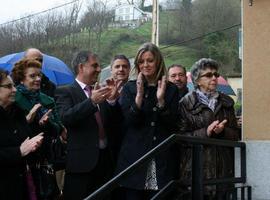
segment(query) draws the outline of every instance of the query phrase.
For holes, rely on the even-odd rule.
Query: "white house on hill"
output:
[[[146,12],[143,11],[136,6],[134,5],[126,4],[124,5],[120,5],[115,8],[115,16],[114,21],[117,23],[121,24],[121,26],[131,26],[135,27],[142,23],[147,21],[151,19],[152,17],[152,13]]]

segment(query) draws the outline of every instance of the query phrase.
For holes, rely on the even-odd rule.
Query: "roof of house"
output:
[[[115,9],[120,9],[122,7],[132,7],[139,11],[139,12],[144,13],[146,13],[135,5],[133,4],[122,4],[120,5],[115,7]]]

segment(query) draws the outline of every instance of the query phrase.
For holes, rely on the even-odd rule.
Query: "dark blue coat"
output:
[[[130,81],[124,86],[121,101],[121,105],[127,127],[120,152],[117,167],[117,172],[120,172],[140,158],[149,151],[172,134],[175,133],[177,129],[176,125],[179,95],[177,87],[171,83],[167,84],[165,96],[165,107],[160,110],[157,106],[157,100],[156,95],[157,87],[144,85],[144,94],[143,103],[141,109],[138,109],[135,103],[136,91],[137,93],[136,85],[136,81]],[[174,148],[171,148],[166,151],[161,153],[155,158],[157,175],[158,188],[160,189],[171,180],[175,178],[177,174],[177,153]],[[128,177],[122,184],[125,187],[136,189],[144,189],[146,176],[147,165],[133,175]]]

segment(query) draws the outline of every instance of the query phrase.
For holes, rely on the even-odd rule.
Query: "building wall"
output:
[[[249,0],[242,0],[242,10],[243,50],[243,115],[243,138],[247,146],[247,184],[252,186],[252,199],[257,200],[270,200],[270,174],[269,170],[270,162],[269,155],[270,157],[270,22],[270,0],[253,0],[253,5],[249,7]]]
[[[142,13],[132,5],[124,5],[117,7],[115,10],[115,19],[116,21],[135,20],[139,19],[142,15]],[[129,18],[126,18],[127,17]]]
[[[251,140],[270,140],[270,0],[253,0],[253,6],[248,6],[249,0],[242,0],[243,6],[243,73],[243,110],[244,114],[243,119],[243,131],[244,139]]]

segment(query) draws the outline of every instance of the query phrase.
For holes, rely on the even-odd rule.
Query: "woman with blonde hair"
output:
[[[135,68],[138,74],[137,79],[130,81],[124,86],[120,100],[125,122],[127,129],[124,136],[119,156],[117,167],[118,172],[129,166],[176,131],[177,108],[178,102],[178,90],[175,85],[166,81],[166,70],[163,57],[158,47],[151,43],[144,43],[139,49],[135,58]],[[126,178],[122,184],[124,192],[124,199],[139,199],[137,200],[149,199],[166,184],[177,176],[177,167],[174,148],[170,148],[151,160],[148,164],[138,170],[132,175]]]

